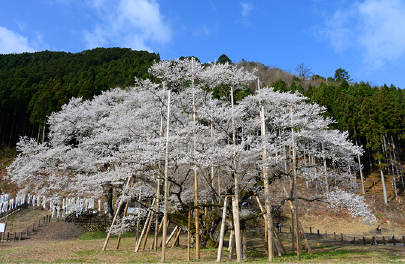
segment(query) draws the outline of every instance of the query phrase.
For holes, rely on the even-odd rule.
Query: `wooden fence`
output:
[[[351,234],[346,234],[333,232],[333,233],[325,231],[326,232],[322,232],[318,229],[314,233],[312,227],[309,228],[309,233],[305,233],[308,235],[308,239],[314,238],[323,239],[335,240],[337,242],[354,244],[363,245],[390,245],[397,246],[397,244],[402,244],[402,246],[405,246],[405,236],[399,236],[373,235]],[[292,229],[290,225],[290,234]]]
[[[45,225],[51,221],[51,217],[52,216],[48,215],[38,220],[38,222],[28,226],[22,231],[16,232],[3,232],[5,233],[0,232],[0,241],[6,242],[13,241],[20,241],[24,239],[29,238],[29,236],[35,234],[35,233],[40,227]],[[57,218],[58,223],[59,222],[59,218]]]

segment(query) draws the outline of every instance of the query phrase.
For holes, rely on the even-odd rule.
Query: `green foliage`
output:
[[[233,62],[224,54],[223,54],[218,58],[217,63],[225,64],[227,62],[231,64]]]
[[[13,214],[12,214],[8,217],[9,219],[8,226],[10,229],[11,234],[13,231],[15,219],[15,215]]]
[[[145,51],[136,51],[126,48],[98,48],[78,53],[54,52],[46,51],[31,53],[0,55],[0,141],[6,142],[10,134],[12,143],[16,142],[19,135],[36,135],[41,128],[37,125],[43,125],[46,116],[53,112],[57,111],[73,97],[83,97],[83,99],[89,99],[111,88],[132,86],[135,82],[133,77],[144,78],[150,77],[147,70],[153,62],[161,60],[159,55]]]
[[[339,82],[343,80],[350,81],[350,76],[346,70],[341,68],[340,68],[336,70],[335,73],[334,79]]]

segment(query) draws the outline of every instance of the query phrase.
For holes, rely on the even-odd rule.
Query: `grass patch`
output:
[[[81,235],[80,240],[93,240],[102,239],[106,239],[108,233],[103,231],[92,231],[90,232],[86,232]],[[125,238],[135,238],[137,234],[133,233],[125,233],[120,237]],[[110,239],[118,239],[118,235],[111,234],[110,237]],[[148,239],[150,237],[149,235]]]

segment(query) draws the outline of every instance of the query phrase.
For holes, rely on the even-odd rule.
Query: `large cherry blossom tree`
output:
[[[265,187],[270,186],[268,195],[270,210],[276,210],[295,196],[298,200],[327,202],[331,208],[346,207],[352,215],[371,223],[375,218],[357,192],[358,186],[354,172],[357,167],[355,159],[363,150],[347,140],[348,134],[328,129],[333,120],[322,117],[325,109],[315,104],[309,104],[307,98],[297,94],[275,92],[272,88],[265,88],[235,103],[232,95],[237,90],[246,88],[248,84],[256,79],[255,75],[228,63],[203,65],[192,58],[174,61],[162,61],[154,64],[149,70],[158,81],[136,80],[135,87],[107,91],[91,100],[73,99],[58,112],[52,114],[48,119],[49,131],[48,142],[39,144],[34,139],[22,138],[17,146],[20,153],[8,169],[10,177],[26,192],[50,195],[62,195],[75,194],[88,197],[97,197],[110,193],[112,186],[123,186],[129,177],[137,181],[129,195],[138,200],[140,190],[162,201],[166,139],[168,143],[168,179],[169,183],[168,202],[169,219],[186,229],[188,211],[197,210],[197,223],[192,227],[198,236],[194,236],[198,245],[217,244],[219,228],[222,218],[221,210],[227,195],[233,195],[236,201],[237,213],[227,219],[227,227],[234,229],[255,217],[262,217],[262,213],[238,208],[240,204],[256,195],[265,200]],[[171,90],[169,138],[165,139],[166,124],[167,90]],[[228,98],[212,99],[212,91],[219,86],[230,91]],[[294,174],[298,179],[298,193],[294,192]],[[159,214],[161,204],[153,209]]]

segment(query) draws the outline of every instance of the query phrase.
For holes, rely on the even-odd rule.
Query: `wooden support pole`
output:
[[[282,250],[285,255],[286,253],[286,251],[284,247],[282,242],[275,231],[274,229],[273,232],[273,233],[276,239],[276,240],[281,247]]]
[[[305,235],[305,233],[299,220],[297,220],[297,225],[299,229],[299,233],[300,233],[303,239],[305,246],[306,247],[309,254],[312,255],[313,253],[309,243]],[[290,207],[292,214],[292,219],[294,219],[296,217],[293,204],[292,203],[289,199],[288,202],[288,203]],[[282,183],[282,187],[284,191],[284,193],[287,197],[288,195],[287,191],[284,185]],[[319,238],[319,230],[317,230],[318,236]]]
[[[139,238],[140,234],[139,231],[140,233],[140,222],[141,206],[142,191],[141,187],[140,189],[138,201],[139,202],[138,207],[138,218],[136,228],[136,241],[135,239],[136,243],[134,244],[136,244]]]
[[[166,241],[166,245],[168,245],[168,244],[172,238],[173,236],[176,232],[178,228],[178,226],[176,226],[173,230],[170,235]]]
[[[170,224],[170,220],[168,220],[167,223],[166,227],[167,229],[165,230],[168,230]],[[163,241],[163,237],[159,244],[159,247],[162,247]]]
[[[187,261],[190,261],[190,255],[191,251],[190,253],[191,236],[191,211],[189,208],[188,215],[188,224],[187,241]]]
[[[274,231],[272,235],[273,237],[272,242],[273,240],[273,247],[274,245],[277,251],[278,255],[278,256],[282,256],[279,246],[276,242],[276,240],[274,238]],[[273,254],[275,254],[275,252],[273,249]]]
[[[107,237],[103,246],[102,251],[105,251],[106,248],[109,241],[109,240],[111,233],[111,228],[115,223],[118,216],[120,210],[123,203],[123,199],[120,199],[120,201],[115,213],[113,220],[110,227],[109,231],[107,235]],[[125,187],[126,189],[129,186],[130,180],[133,177],[129,177],[127,180]]]
[[[119,245],[121,240],[122,234],[122,229],[124,224],[123,220],[121,224],[121,229],[119,234],[117,242],[116,249],[119,249]],[[129,205],[130,199],[128,198],[125,206],[123,218],[125,218],[127,214],[128,207]],[[131,182],[131,189],[133,185]]]
[[[297,233],[296,240],[297,245],[296,246],[297,253],[297,257],[300,261],[301,257],[300,248],[300,238],[299,233],[300,225],[299,227],[298,206],[298,198],[297,183],[296,154],[295,144],[294,135],[294,128],[292,124],[291,126],[292,150],[293,161],[292,163],[293,167],[294,183],[294,189],[293,193],[294,193],[293,197],[295,201],[295,217],[294,215],[296,222],[296,231]],[[291,104],[290,106],[290,110],[291,124],[293,123],[293,108]]]
[[[144,226],[140,235],[137,242],[134,252],[138,252],[144,235],[148,226],[150,220],[151,221],[152,221],[151,214],[152,216],[152,211],[149,211],[148,216],[145,222]],[[153,202],[154,204],[154,199]]]
[[[268,223],[265,219],[265,251],[268,256],[269,254],[269,246],[268,239],[269,241],[268,234]]]
[[[234,221],[234,236],[236,251],[237,262],[241,262],[242,260],[242,255],[241,238],[239,222],[239,210],[237,194],[234,196],[232,196],[232,202]],[[236,174],[235,177],[237,178]]]
[[[149,223],[148,224],[147,230],[145,235],[144,238],[144,239],[141,250],[144,250],[145,249],[148,237],[151,227],[152,221],[153,223],[154,211],[152,211]]]
[[[281,253],[279,248],[278,246],[279,244],[282,249],[284,254],[286,254],[285,248],[284,247],[275,230],[273,229],[272,228],[273,233],[273,237],[272,241],[275,241],[272,243],[276,246],[279,256],[281,256]],[[256,195],[256,199],[259,205],[260,210],[263,212],[264,212],[264,208],[262,206],[260,201],[258,197]],[[265,214],[263,214],[265,220],[266,220],[267,215]],[[268,232],[265,232],[265,236],[268,235]],[[266,247],[267,250],[270,247]],[[266,243],[268,240],[269,239],[266,239]],[[266,223],[269,221],[266,221],[264,222]],[[268,230],[267,227],[266,230]]]
[[[151,248],[152,250],[153,248],[155,252],[156,251],[158,247],[158,235],[156,237],[156,231],[155,233],[155,237],[152,243]],[[160,221],[159,227],[157,231],[157,235],[158,233],[159,234],[162,228],[163,222],[164,221]],[[158,216],[159,215],[155,216],[158,217]]]
[[[174,247],[179,245],[179,238],[182,230],[180,229],[182,228],[178,228],[178,230],[173,243],[172,248],[174,248]]]
[[[229,242],[229,259],[232,259],[233,257],[235,245],[235,239],[234,230],[231,230]]]
[[[164,177],[164,201],[163,199],[164,211],[163,222],[164,222],[163,226],[162,245],[162,252],[161,261],[162,263],[166,261],[166,245],[165,241],[166,241],[167,232],[168,214],[168,199],[169,191],[168,172],[168,168],[169,148],[169,144],[170,112],[170,96],[171,94],[169,89],[168,93],[167,110],[167,116],[166,137],[165,162]]]
[[[242,254],[243,259],[247,259],[247,248],[246,233],[246,229],[242,229]]]
[[[224,234],[226,218],[227,202],[228,199],[225,195],[224,199],[224,203],[222,215],[221,227],[220,231],[219,244],[217,258],[216,262],[221,262],[222,258],[222,253],[224,241]]]

